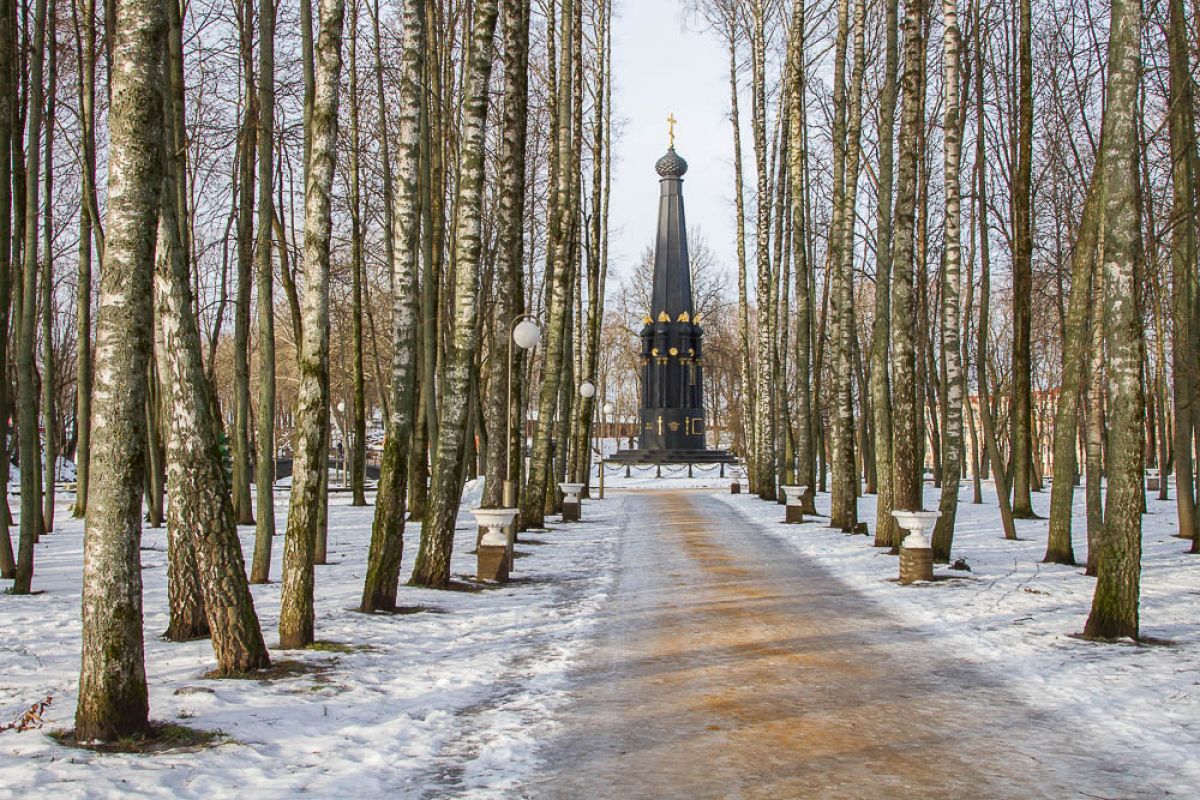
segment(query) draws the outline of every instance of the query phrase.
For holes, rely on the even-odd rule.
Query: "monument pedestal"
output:
[[[507,582],[510,573],[509,564],[510,560],[508,547],[504,545],[498,545],[480,544],[477,549],[477,579],[501,583]]]
[[[785,485],[781,487],[782,499],[786,501],[785,512],[785,523],[792,524],[800,524],[804,522],[803,513],[803,499],[809,487],[794,485]]]
[[[893,510],[893,515],[901,528],[910,532],[904,538],[900,548],[899,582],[906,585],[921,581],[933,581],[933,552],[927,535],[941,515],[940,511],[902,510]]]
[[[562,507],[562,519],[564,523],[581,521],[581,493],[583,489],[583,483],[564,483],[558,485],[564,496]]]
[[[933,581],[933,552],[931,547],[902,547],[900,553],[899,582],[906,585],[920,581]]]
[[[478,524],[485,529],[477,545],[477,571],[476,576],[478,580],[502,583],[508,580],[512,563],[512,542],[510,530],[518,511],[516,508],[476,508],[471,510]]]

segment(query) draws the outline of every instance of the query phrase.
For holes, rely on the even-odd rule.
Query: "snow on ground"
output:
[[[325,671],[268,681],[204,679],[214,663],[209,642],[169,643],[158,638],[167,625],[165,529],[143,532],[146,658],[152,718],[226,733],[229,742],[201,752],[146,755],[101,755],[57,745],[41,731],[0,733],[0,797],[30,796],[35,790],[53,798],[164,797],[228,797],[250,788],[254,799],[308,794],[324,797],[504,796],[532,767],[536,743],[548,735],[554,710],[564,699],[565,677],[612,585],[618,536],[626,526],[621,498],[585,504],[585,523],[524,534],[512,584],[476,593],[400,588],[399,604],[429,610],[409,615],[363,615],[352,610],[360,599],[373,507],[351,508],[348,494],[331,498],[328,565],[316,567],[317,639],[365,648],[348,652],[271,650],[273,658],[321,666]],[[35,589],[44,593],[26,597],[0,596],[0,723],[6,722],[47,694],[53,695],[46,731],[72,728],[79,668],[79,601],[83,526],[67,514],[69,496],[60,497],[59,524],[37,547]],[[459,518],[452,568],[456,576],[473,575],[475,527],[466,511]],[[267,643],[276,643],[280,584],[252,587]],[[410,525],[405,537],[404,579],[415,555],[417,529]],[[283,536],[274,539],[272,579],[279,580]],[[241,528],[244,552],[253,551],[253,527]],[[288,498],[277,493],[277,515],[282,528]],[[469,486],[464,509],[479,492]]]
[[[954,579],[905,587],[896,584],[897,562],[866,539],[829,530],[822,519],[800,526],[782,525],[783,507],[746,494],[731,496],[718,468],[669,466],[657,480],[653,468],[608,467],[608,500],[585,502],[585,523],[527,534],[512,585],[473,593],[401,588],[400,604],[430,609],[405,616],[364,616],[351,610],[359,600],[373,508],[352,508],[348,493],[331,499],[329,565],[317,567],[317,638],[367,648],[348,652],[273,651],[273,657],[319,665],[325,671],[265,682],[204,679],[213,662],[209,642],[167,643],[157,637],[166,626],[165,531],[146,530],[143,540],[147,658],[153,718],[227,733],[229,742],[197,753],[102,755],[61,747],[40,732],[0,733],[0,799],[45,790],[54,798],[228,796],[253,786],[255,800],[306,793],[323,797],[508,797],[536,765],[538,745],[553,731],[555,711],[565,700],[567,674],[597,624],[597,611],[613,588],[618,544],[628,525],[620,489],[688,488],[711,492],[762,526],[763,535],[781,538],[904,619],[932,630],[966,661],[1003,677],[1033,706],[1063,716],[1186,797],[1200,785],[1200,557],[1185,555],[1186,543],[1175,538],[1175,503],[1152,500],[1145,524],[1142,600],[1142,632],[1172,645],[1100,644],[1071,637],[1084,627],[1094,582],[1080,568],[1040,564],[1048,528],[1045,520],[1017,521],[1021,542],[1004,541],[989,485],[982,506],[970,505],[970,486],[964,483],[953,554],[969,562],[972,572],[937,571]],[[56,531],[38,544],[34,597],[0,596],[0,724],[49,693],[55,698],[47,716],[50,730],[71,728],[79,661],[79,585],[83,527],[66,512],[71,497],[61,496]],[[460,517],[452,571],[457,575],[474,574],[474,525],[465,511]],[[268,643],[277,641],[278,583],[253,588]],[[1086,554],[1081,490],[1077,496],[1075,548],[1080,561]],[[859,514],[874,530],[875,498],[861,500]],[[417,529],[406,533],[405,574],[415,554]],[[275,539],[272,578],[278,577],[284,538]],[[472,483],[464,496],[464,509],[478,500],[479,485]],[[1049,492],[1033,496],[1037,512],[1047,514]],[[288,498],[279,492],[276,509],[282,527]],[[926,508],[936,507],[937,490],[926,486]],[[243,548],[252,549],[253,528],[242,528]],[[966,696],[963,713],[981,713]],[[818,509],[827,510],[828,495],[818,496]]]
[[[1149,500],[1149,512],[1144,518],[1141,617],[1142,635],[1169,640],[1171,645],[1100,644],[1071,637],[1082,631],[1090,606],[1095,580],[1084,575],[1082,567],[1041,564],[1048,532],[1047,520],[1016,520],[1019,541],[1004,540],[992,485],[986,484],[982,505],[971,505],[971,484],[962,484],[952,559],[966,558],[971,573],[937,567],[936,574],[955,578],[930,584],[898,585],[898,558],[872,547],[876,508],[874,495],[861,498],[858,517],[869,523],[872,539],[827,529],[827,517],[802,525],[783,525],[784,507],[749,495],[722,495],[722,499],[763,526],[765,534],[783,539],[912,624],[921,625],[945,638],[961,658],[1007,678],[1031,705],[1061,714],[1110,747],[1130,753],[1131,759],[1182,796],[1197,796],[1200,773],[1200,556],[1185,554],[1189,543],[1172,536],[1178,531],[1175,501]],[[1075,492],[1074,551],[1081,564],[1087,556],[1082,489]],[[1034,493],[1034,511],[1048,517],[1050,492]],[[926,485],[924,506],[936,510],[940,491]],[[817,496],[817,511],[828,512],[828,495]],[[963,697],[964,713],[972,713],[972,699]]]

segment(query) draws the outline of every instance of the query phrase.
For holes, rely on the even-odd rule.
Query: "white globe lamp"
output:
[[[521,348],[525,350],[531,350],[537,346],[540,341],[541,335],[541,329],[537,324],[530,320],[526,319],[518,323],[513,330],[513,341]]]

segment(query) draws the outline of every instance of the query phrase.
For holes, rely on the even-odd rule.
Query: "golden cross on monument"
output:
[[[669,134],[670,148],[673,149],[675,140],[674,127],[677,121],[671,112],[666,121],[669,123]]]

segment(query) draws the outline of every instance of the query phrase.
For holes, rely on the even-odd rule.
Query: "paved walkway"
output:
[[[1089,746],[1087,738],[1022,704],[999,678],[960,661],[937,641],[913,629],[766,533],[716,498],[693,492],[664,492],[629,498],[631,528],[623,544],[621,576],[594,650],[581,666],[559,736],[546,746],[544,770],[520,794],[540,798],[1080,798],[1159,797],[1154,788],[1124,785],[1119,762]]]

